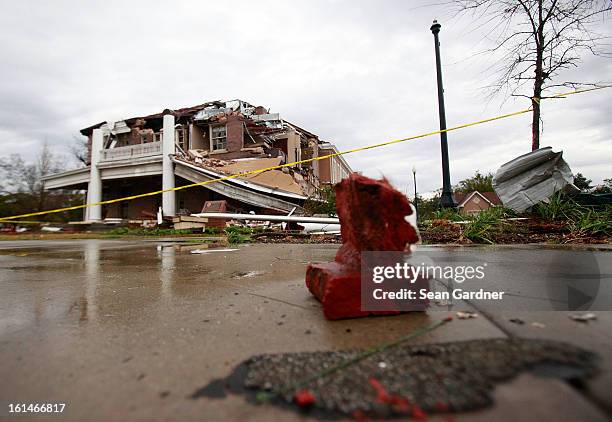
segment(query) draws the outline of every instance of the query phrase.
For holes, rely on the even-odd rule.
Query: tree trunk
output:
[[[544,33],[543,29],[542,0],[538,0],[538,24],[536,36],[536,58],[535,69],[534,90],[532,100],[533,113],[532,114],[532,151],[539,149],[540,127],[540,103],[544,79],[543,68]]]
[[[532,114],[532,151],[539,149],[540,120],[540,103],[539,99],[541,92],[541,87],[539,95],[536,93],[538,89],[534,89],[534,98],[532,98],[532,105],[533,109]]]

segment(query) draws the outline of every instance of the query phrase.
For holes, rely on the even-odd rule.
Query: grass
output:
[[[184,235],[193,233],[191,229],[181,230],[154,228],[140,228],[120,227],[104,233],[105,237],[141,236],[161,236]],[[250,235],[257,231],[248,227],[236,226],[231,226],[226,228],[223,232],[217,228],[206,228],[203,233],[211,235],[225,234],[228,244],[239,244],[247,242],[251,239]]]
[[[444,232],[449,230],[448,226],[437,224],[436,221],[447,221],[454,225],[457,229],[457,235],[476,243],[484,243],[493,244],[498,235],[505,233],[512,233],[518,230],[515,223],[506,220],[507,218],[517,216],[512,210],[499,206],[484,210],[477,214],[466,215],[458,213],[457,210],[449,209],[439,210],[434,214],[432,219],[422,223],[421,225],[431,231],[434,236],[442,234],[437,232]]]
[[[578,236],[601,235],[612,236],[612,207],[608,205],[601,209],[595,209],[581,205],[561,193],[557,193],[550,199],[548,203],[541,203],[536,206],[534,210],[536,214],[543,219],[548,220],[562,220],[567,221],[572,234]]]
[[[612,207],[608,206],[603,209],[595,209],[583,206],[564,195],[557,193],[546,203],[538,204],[533,210],[533,214],[543,220],[548,221],[559,221],[566,222],[569,233],[575,237],[602,236],[612,236]],[[506,219],[517,216],[513,211],[503,207],[493,207],[474,215],[462,215],[453,210],[441,210],[436,213],[435,218],[452,221],[468,221],[462,228],[462,236],[473,242],[494,244],[500,234],[517,232],[519,228],[517,224]]]
[[[499,206],[490,208],[474,215],[467,217],[468,222],[463,229],[463,236],[474,242],[494,244],[496,235],[504,232],[513,230],[513,224],[505,221],[505,219],[514,215],[511,211],[503,207]]]
[[[580,205],[570,198],[558,192],[551,197],[548,203],[543,202],[536,205],[534,208],[535,213],[543,219],[548,220],[573,220],[581,217],[584,211],[584,207]]]
[[[433,215],[433,219],[441,220],[458,221],[466,221],[466,216],[458,213],[455,209],[441,209],[436,211]]]
[[[251,240],[250,234],[253,234],[254,230],[248,227],[236,226],[230,226],[225,229],[226,238],[228,243],[233,245],[238,244],[245,243]]]
[[[578,218],[570,223],[572,233],[578,235],[599,235],[612,236],[612,207],[608,206],[600,211],[588,208],[583,208]]]
[[[158,228],[127,227],[120,227],[101,233],[101,235],[106,236],[116,237],[125,236],[158,236],[181,235],[192,234],[192,231],[187,229],[181,230]]]

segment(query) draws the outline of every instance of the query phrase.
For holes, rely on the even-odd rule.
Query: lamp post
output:
[[[414,202],[417,219],[418,220],[419,213],[418,212],[418,200],[417,191],[416,172],[416,168],[417,167],[413,166],[412,171],[413,175],[414,187]]]
[[[453,196],[450,179],[447,137],[446,128],[444,97],[444,92],[442,78],[441,62],[440,57],[439,39],[438,35],[440,31],[441,25],[434,19],[433,24],[430,28],[434,36],[436,63],[437,79],[438,99],[439,111],[440,131],[441,145],[443,183],[440,203],[443,208],[454,208],[457,204]]]

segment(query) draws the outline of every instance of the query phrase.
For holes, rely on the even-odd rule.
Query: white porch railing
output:
[[[101,150],[101,161],[107,161],[124,160],[126,159],[162,155],[162,142],[152,142],[141,144]]]

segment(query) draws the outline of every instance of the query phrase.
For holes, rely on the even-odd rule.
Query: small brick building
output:
[[[475,214],[488,209],[494,206],[501,205],[501,201],[495,192],[484,192],[474,191],[467,193],[458,192],[453,194],[458,204],[458,209],[461,214]]]

